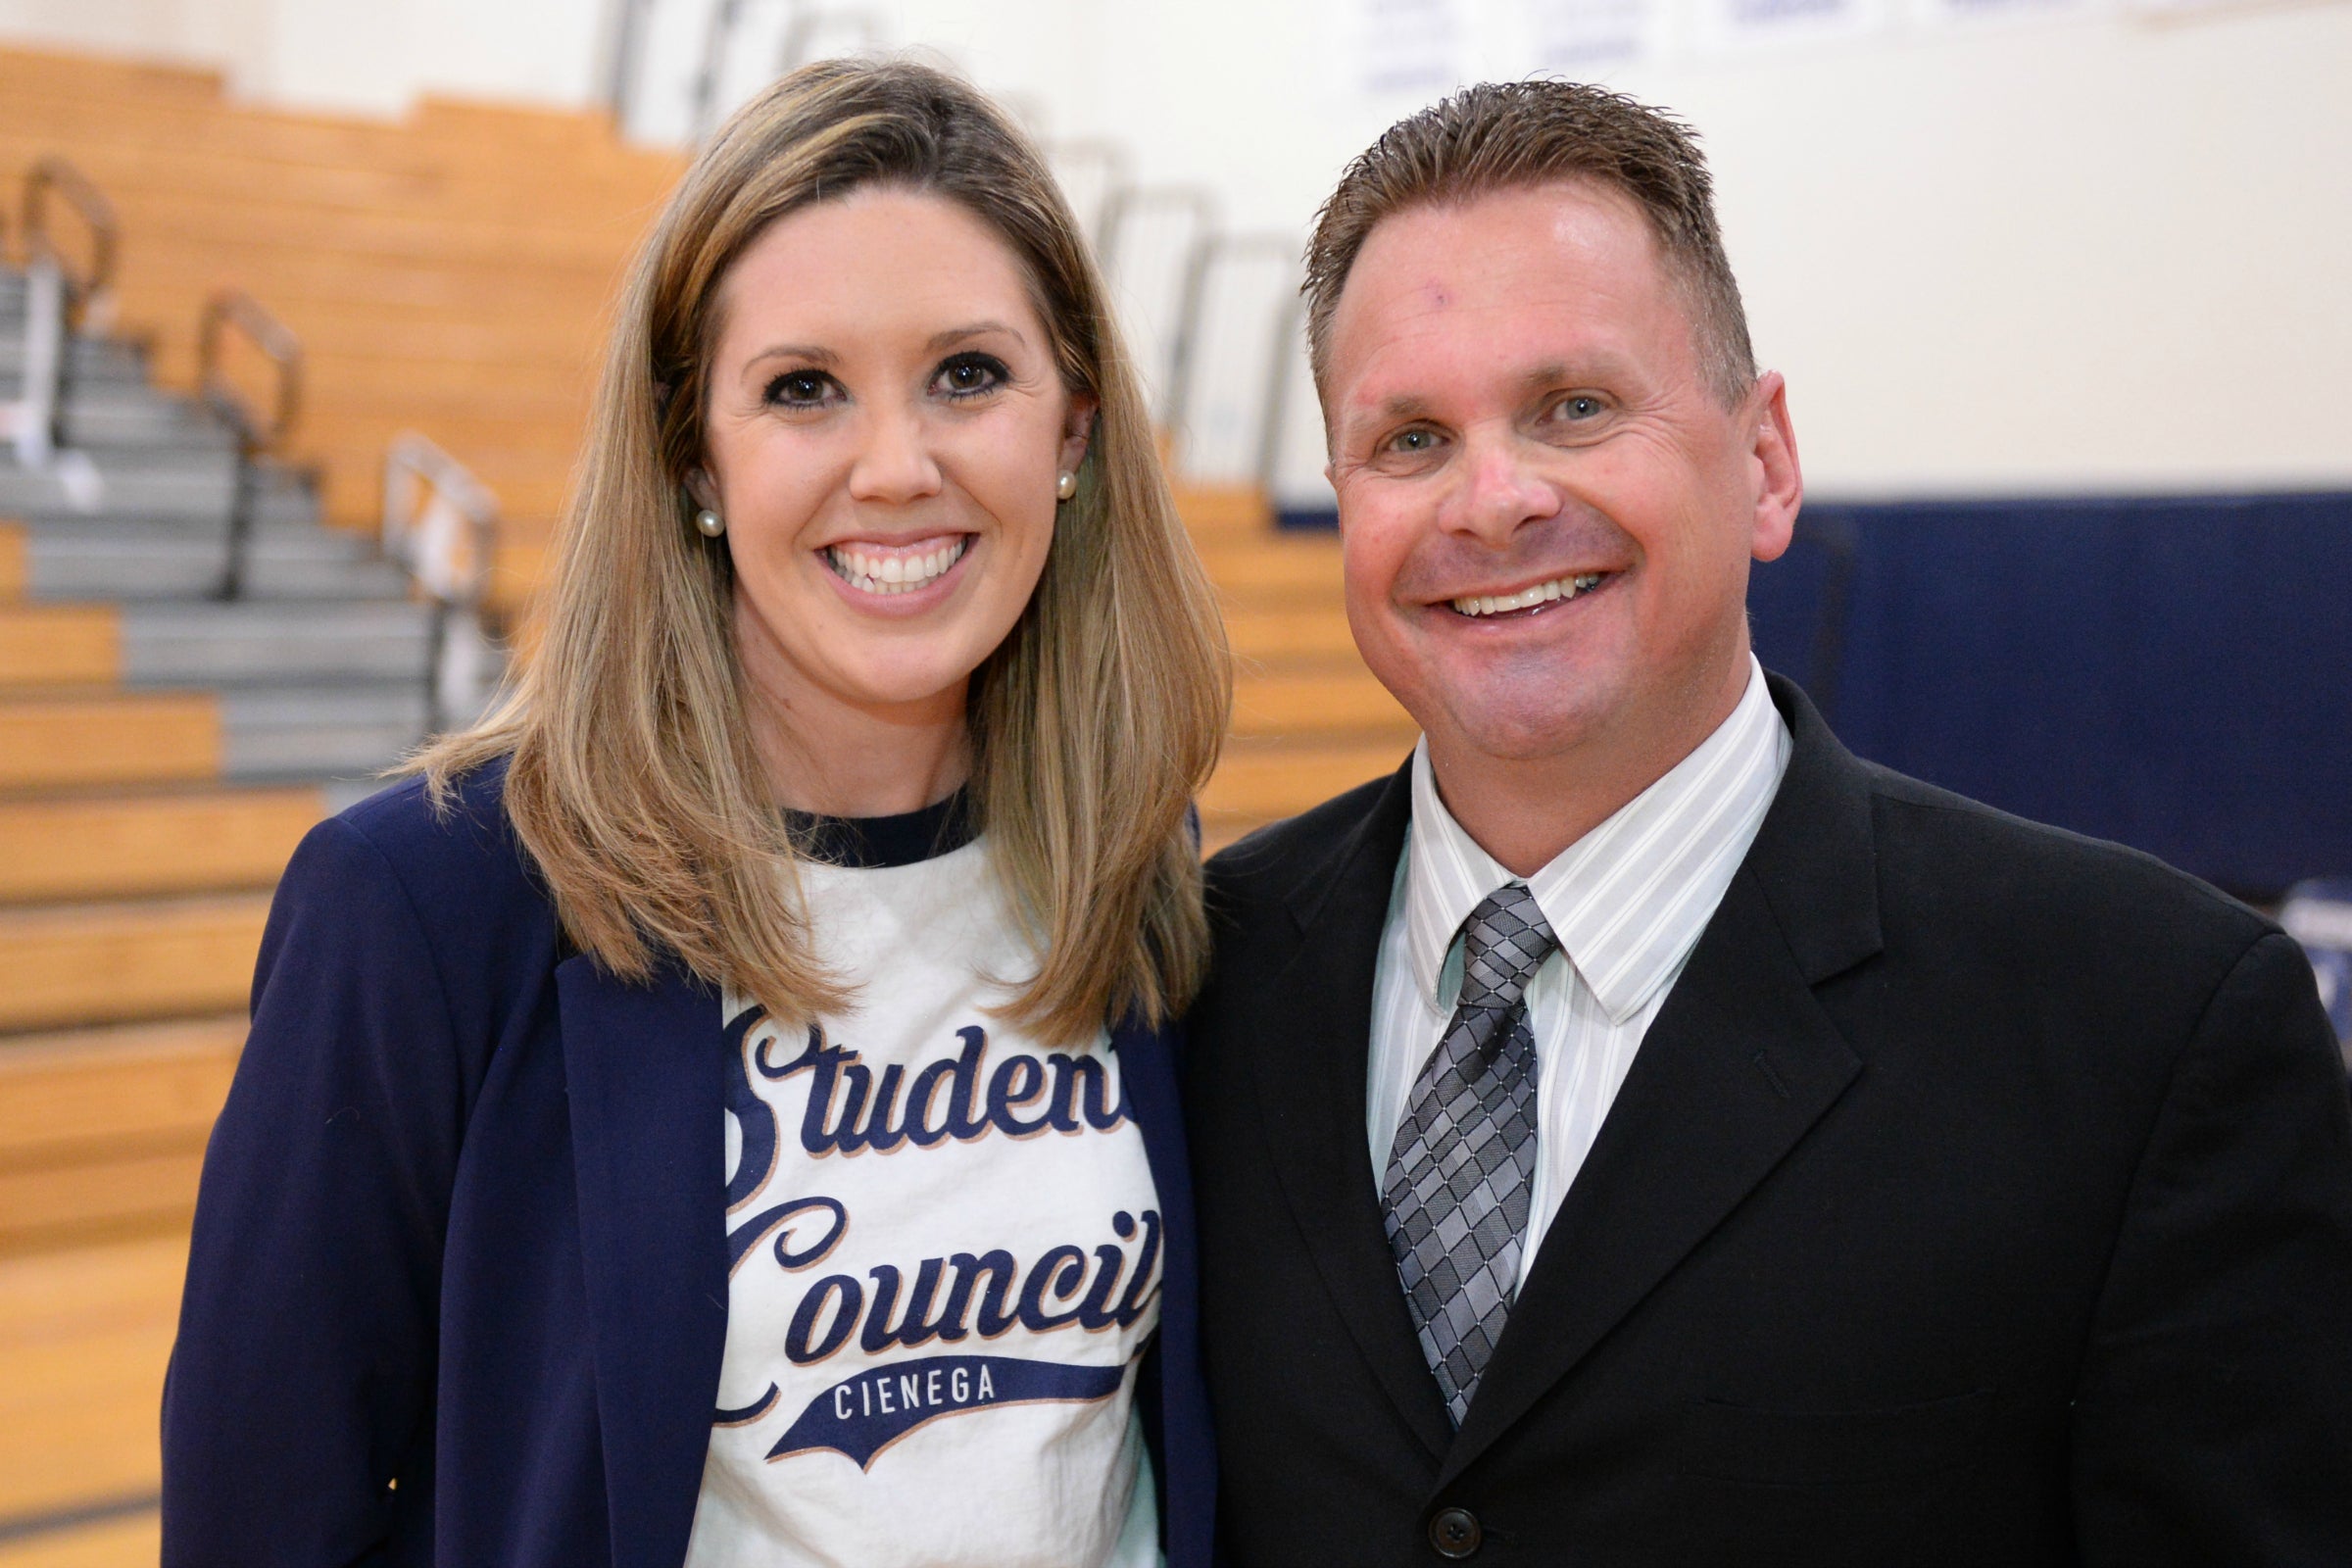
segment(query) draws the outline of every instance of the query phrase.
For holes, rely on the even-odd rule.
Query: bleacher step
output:
[[[202,405],[185,398],[158,392],[142,385],[74,383],[64,402],[60,437],[67,446],[88,449],[103,467],[111,452],[96,449],[154,448],[177,451],[216,452],[230,449],[235,435]]]
[[[1297,606],[1330,607],[1342,603],[1342,556],[1336,540],[1261,536],[1256,538],[1202,542],[1201,554],[1210,575],[1229,605],[1247,609],[1282,609]]]
[[[108,518],[43,519],[26,524],[27,592],[32,598],[52,600],[207,599],[220,589],[226,559],[227,533],[222,511],[202,518]],[[397,564],[372,557],[365,539],[309,523],[265,522],[253,528],[246,556],[245,592],[253,599],[401,599],[407,594],[407,578]]]
[[[1228,743],[1223,759],[1200,801],[1203,816],[1210,821],[1256,822],[1292,815],[1365,781],[1394,772],[1410,753],[1411,741],[1345,739],[1324,744],[1297,741],[1254,741],[1244,738]]]
[[[264,685],[224,688],[218,694],[223,717],[223,777],[237,780],[348,778],[380,772],[424,737],[428,720],[427,700],[420,680],[397,684]]]
[[[147,374],[146,359],[137,345],[122,340],[77,336],[74,339],[68,366],[69,386],[76,390],[145,385]],[[21,383],[24,366],[24,338],[21,305],[13,313],[0,296],[0,384],[14,388]],[[0,271],[0,290],[22,285],[19,274]]]
[[[1321,665],[1354,670],[1366,678],[1343,607],[1336,603],[1279,608],[1231,608],[1224,615],[1230,643],[1237,660],[1270,668]]]
[[[266,894],[241,894],[120,904],[51,906],[0,910],[0,1032],[37,1030],[227,1012],[245,1004],[270,899]]]
[[[431,609],[403,600],[297,601],[264,599],[229,603],[158,602],[125,604],[121,611],[122,677],[130,685],[231,685],[261,681],[352,679],[407,682],[420,688],[430,657]]]
[[[0,1516],[16,1518],[154,1492],[160,1478],[156,1413],[173,1337],[188,1246],[185,1234],[164,1234],[97,1245],[36,1251],[0,1258]],[[101,1528],[0,1545],[0,1562],[18,1568],[116,1568],[159,1560],[153,1514],[146,1535]]]
[[[0,688],[76,684],[111,684],[119,678],[122,668],[118,612],[107,605],[27,605],[0,603]]]
[[[97,785],[200,781],[218,777],[222,760],[220,710],[215,697],[199,693],[39,692],[0,695],[0,791],[23,791]]]
[[[1394,741],[1408,749],[1419,730],[1409,715],[1379,683],[1361,671],[1242,674],[1236,684],[1233,735],[1239,738],[1292,738],[1299,740],[1349,737],[1368,741]]]
[[[329,802],[318,787],[292,787],[0,800],[0,904],[126,898],[272,887],[302,834],[327,813]]]
[[[0,1040],[0,1253],[132,1232],[183,1227],[191,1215],[205,1143],[227,1090],[247,1030],[242,1012],[196,1019],[56,1032]]]

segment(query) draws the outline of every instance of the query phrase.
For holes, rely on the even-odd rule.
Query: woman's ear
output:
[[[1099,405],[1095,398],[1080,395],[1072,397],[1065,424],[1057,466],[1060,471],[1076,473],[1089,448],[1093,427]]]
[[[700,467],[689,469],[685,477],[685,486],[688,493],[698,507],[705,510],[720,511],[718,492],[706,470]]]

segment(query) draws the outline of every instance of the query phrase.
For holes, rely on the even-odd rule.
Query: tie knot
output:
[[[1517,1005],[1536,971],[1558,944],[1527,886],[1512,882],[1494,890],[1471,912],[1464,925],[1464,967],[1460,1005],[1509,1008]]]

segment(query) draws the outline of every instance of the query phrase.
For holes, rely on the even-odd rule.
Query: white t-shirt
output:
[[[1155,1188],[1106,1038],[1075,1051],[1048,1052],[988,1011],[1036,961],[1005,911],[982,840],[921,858],[961,816],[937,808],[906,817],[837,825],[827,852],[845,864],[804,864],[804,889],[818,954],[858,986],[851,1010],[813,1025],[781,1025],[736,995],[723,998],[730,1050],[727,1105],[729,1320],[716,1414],[687,1561],[688,1568],[894,1564],[1146,1568],[1158,1563],[1157,1513],[1133,1397],[1139,1360],[1158,1320],[1161,1241]]]

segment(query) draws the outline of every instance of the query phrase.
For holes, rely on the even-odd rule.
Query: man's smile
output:
[[[1553,605],[1568,602],[1600,586],[1613,572],[1588,571],[1551,579],[1506,594],[1456,597],[1446,602],[1451,612],[1464,617],[1520,616],[1534,615]]]

